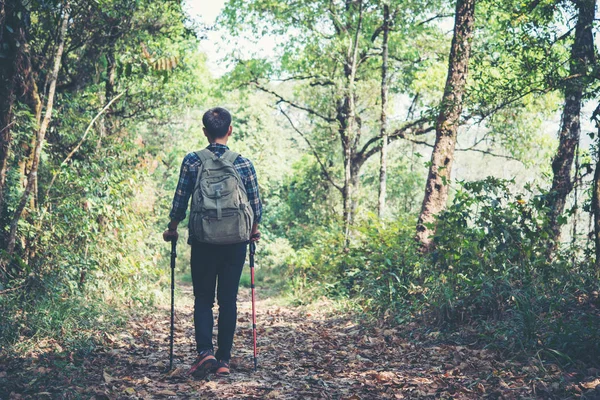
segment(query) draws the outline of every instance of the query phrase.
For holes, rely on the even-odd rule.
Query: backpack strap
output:
[[[232,163],[232,165],[235,161],[240,155],[241,154],[228,150],[227,149],[221,157],[223,159]]]
[[[208,149],[205,148],[195,153],[200,159],[202,164],[204,164],[207,160],[214,159],[215,157],[214,153]]]
[[[215,157],[213,153],[209,150],[208,149],[204,149],[196,152],[195,153],[199,158],[201,162],[198,169],[195,183],[194,188],[192,195],[194,195],[199,183],[203,168],[206,161],[211,159]]]

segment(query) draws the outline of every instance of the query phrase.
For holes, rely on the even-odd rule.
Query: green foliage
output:
[[[7,272],[0,285],[0,341],[3,351],[49,337],[66,346],[92,348],[100,332],[120,322],[119,306],[151,307],[161,299],[168,284],[168,246],[160,239],[177,181],[178,164],[186,153],[204,147],[201,118],[204,109],[221,103],[231,110],[234,118],[231,148],[252,159],[257,169],[264,209],[255,280],[267,290],[286,289],[295,303],[307,303],[325,294],[349,301],[369,314],[388,321],[424,318],[452,331],[470,323],[490,344],[514,349],[533,348],[562,360],[598,360],[597,280],[592,274],[590,251],[579,243],[548,258],[547,240],[549,236],[545,193],[528,187],[518,192],[513,182],[491,178],[461,184],[450,207],[438,217],[434,251],[426,256],[418,251],[412,237],[426,171],[416,145],[398,140],[390,144],[388,162],[388,213],[381,220],[371,215],[377,202],[380,89],[382,1],[364,1],[359,31],[358,2],[245,0],[229,0],[220,21],[231,29],[233,64],[224,78],[215,83],[210,77],[206,56],[198,52],[197,32],[192,32],[178,2],[103,0],[74,6],[51,125],[43,151],[35,196],[18,225],[17,251],[12,257],[2,254]],[[541,130],[560,104],[559,91],[567,76],[570,35],[561,36],[573,11],[563,2],[481,1],[478,8],[464,121],[482,123],[486,144],[496,146],[530,165],[552,146]],[[415,0],[389,2],[394,20],[390,40],[390,132],[417,115],[433,123],[447,70],[449,40],[446,19],[438,20],[453,4]],[[7,187],[0,222],[6,235],[28,171],[36,123],[31,105],[17,102]],[[358,152],[355,161],[357,216],[349,242],[342,236],[342,203],[338,188],[345,177],[338,113],[350,97],[356,104],[356,118],[350,137]],[[31,2],[31,51],[38,86],[43,93],[60,13],[58,2]],[[249,31],[257,39],[271,37],[275,43],[275,55],[240,49]],[[119,92],[125,95],[101,116],[84,140],[83,134],[93,117]],[[359,60],[353,82],[346,72],[356,37]],[[186,247],[180,240],[179,273],[187,272]],[[431,143],[431,137],[406,135],[407,139]],[[247,268],[240,284],[250,285]],[[403,108],[413,99],[410,114]],[[101,315],[117,315],[115,322]]]
[[[324,295],[338,286],[340,277],[338,273],[341,261],[340,252],[343,247],[344,239],[340,232],[339,227],[333,226],[329,228],[313,228],[310,245],[296,250],[287,261],[287,268],[284,273],[284,279],[287,283],[292,297],[297,304],[305,304],[318,297]]]
[[[97,333],[116,325],[120,320],[103,319],[99,314],[118,315],[121,306],[150,307],[164,296],[162,289],[168,285],[168,250],[158,233],[163,228],[167,207],[162,207],[164,173],[163,160],[169,161],[172,144],[184,137],[172,124],[185,115],[185,109],[204,100],[211,86],[204,55],[198,52],[196,36],[187,28],[180,2],[161,2],[112,0],[86,3],[73,8],[65,52],[60,71],[53,117],[43,149],[34,195],[18,225],[17,247],[13,257],[3,254],[0,294],[0,310],[5,317],[0,324],[0,341],[4,349],[52,337],[65,347],[92,346],[97,342]],[[5,237],[28,172],[37,123],[30,104],[16,102],[15,109],[14,139],[1,220]],[[42,64],[38,85],[42,91],[60,10],[57,4],[32,2],[31,39],[29,47],[36,64]],[[169,58],[169,68],[158,71],[144,55],[141,43],[147,45],[154,58]],[[92,120],[117,93],[126,93],[98,118],[85,138],[84,133]],[[172,199],[175,182],[169,181],[169,195]]]
[[[312,157],[305,156],[293,165],[294,171],[282,184],[278,191],[278,197],[276,201],[268,211],[266,224],[275,235],[287,237],[295,248],[312,245],[317,239],[320,233],[316,227],[327,225],[335,220],[336,216],[333,209],[335,203],[331,199],[332,195],[331,190],[322,180],[320,174],[320,168]]]
[[[124,315],[110,306],[98,301],[90,301],[90,297],[80,293],[70,293],[58,291],[55,287],[64,287],[64,282],[61,277],[45,276],[41,278],[31,277],[24,283],[28,290],[16,290],[9,294],[0,297],[0,313],[11,317],[0,320],[0,335],[1,340],[0,352],[9,351],[29,351],[41,342],[54,342],[55,346],[50,346],[45,350],[60,353],[65,351],[76,350],[85,354],[93,350],[96,345],[104,342],[103,333],[113,331],[123,325],[126,320]]]
[[[286,276],[290,290],[297,303],[304,303],[325,294],[340,298],[354,299],[357,305],[372,314],[389,318],[404,318],[411,310],[411,303],[417,298],[422,298],[423,289],[420,285],[420,278],[424,265],[411,234],[414,228],[412,221],[401,221],[385,224],[372,215],[369,219],[356,227],[350,247],[344,248],[345,239],[334,226],[328,229],[319,229],[315,232],[313,241],[308,245],[296,251],[288,260]]]
[[[426,255],[419,252],[414,239],[414,221],[399,219],[394,222],[382,222],[373,215],[356,225],[348,248],[335,226],[326,229],[314,227],[313,241],[304,244],[288,257],[284,277],[293,302],[303,304],[324,295],[351,301],[368,315],[389,321],[426,320],[425,326],[436,325],[449,333],[461,331],[467,324],[485,345],[509,351],[542,351],[545,356],[562,363],[583,360],[590,363],[599,353],[596,338],[598,318],[591,310],[598,301],[598,283],[593,274],[593,267],[582,248],[562,248],[553,259],[549,259],[547,245],[550,232],[548,224],[546,195],[527,187],[523,192],[515,191],[513,181],[488,178],[482,181],[462,182],[449,208],[438,216],[434,251]]]
[[[377,315],[399,319],[406,317],[411,310],[411,304],[423,295],[423,290],[420,284],[420,277],[423,271],[424,261],[418,252],[417,245],[412,236],[414,231],[414,221],[399,221],[387,224],[377,220],[376,216],[371,216],[370,220],[356,229],[355,236],[351,247],[346,250],[340,257],[338,270],[341,276],[337,291],[351,297],[358,297],[358,304],[362,305],[365,310]]]
[[[582,307],[580,299],[583,294],[598,289],[589,258],[577,258],[578,248],[565,248],[550,260],[547,246],[550,235],[546,194],[534,194],[529,186],[524,193],[514,193],[510,182],[487,177],[487,180],[463,183],[451,206],[439,216],[435,239],[435,249],[431,254],[431,270],[423,276],[425,284],[431,289],[425,306],[441,325],[450,327],[468,323],[479,327],[494,345],[514,350],[540,348],[550,353],[557,352],[579,358],[584,354],[598,354],[598,347],[590,341],[582,345],[593,334],[582,327],[598,324],[597,318],[575,318],[572,310]],[[572,346],[565,340],[567,335],[585,348]],[[573,329],[566,328],[567,321],[571,321]]]
[[[514,300],[515,291],[532,288],[538,275],[552,268],[546,260],[546,248],[549,235],[544,198],[539,196],[512,195],[509,188],[510,182],[489,178],[483,181],[463,183],[463,190],[458,191],[452,205],[438,217],[439,223],[435,238],[435,249],[432,254],[433,267],[440,273],[436,278],[439,287],[435,301],[439,310],[438,317],[441,322],[455,322],[461,318],[474,319],[487,316],[498,316],[504,313]]]
[[[383,219],[393,219],[398,218],[403,219],[416,215],[422,202],[422,196],[421,191],[427,172],[414,166],[422,162],[422,155],[406,144],[395,142],[390,145],[390,151],[387,162],[386,197],[386,211]],[[364,172],[361,176],[360,191],[357,196],[359,203],[357,214],[357,219],[369,221],[372,217],[372,210],[377,210],[378,202],[380,165],[379,160],[373,158],[369,162],[365,163]]]

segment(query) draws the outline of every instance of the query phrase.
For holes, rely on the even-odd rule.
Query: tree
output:
[[[422,207],[417,226],[417,239],[426,250],[430,246],[433,229],[429,226],[435,222],[435,215],[444,209],[446,204],[451,171],[456,144],[457,130],[460,123],[459,119],[462,112],[471,46],[471,39],[473,35],[475,8],[475,0],[457,0],[455,17],[454,32],[450,54],[446,84],[436,125],[436,139],[432,154]]]
[[[98,172],[100,164],[111,171],[111,160],[121,160],[122,154],[115,155],[114,148],[124,146],[139,124],[145,120],[168,121],[174,116],[166,109],[181,109],[181,104],[197,104],[200,92],[191,82],[204,82],[204,59],[196,52],[197,40],[194,32],[184,24],[183,12],[179,1],[153,2],[125,0],[107,0],[95,2],[70,1],[70,7],[61,7],[61,2],[31,2],[15,11],[23,21],[23,36],[28,39],[27,45],[12,47],[24,49],[21,63],[14,76],[13,102],[19,113],[17,117],[12,117],[5,106],[1,116],[7,120],[13,118],[14,138],[3,142],[10,145],[4,153],[6,163],[2,170],[8,178],[4,187],[4,204],[1,217],[6,234],[4,248],[15,257],[3,261],[11,263],[16,277],[25,270],[20,262],[36,264],[35,256],[44,245],[41,239],[44,232],[53,231],[62,211],[55,211],[76,198],[83,198],[71,212],[86,204],[90,182],[95,181],[91,186],[102,187],[103,174]],[[83,163],[97,173],[87,176],[81,172],[80,180],[70,172]],[[66,18],[62,9],[68,9],[68,32],[61,29]],[[9,71],[8,64],[2,63],[0,70]],[[65,193],[70,193],[71,199],[63,202]],[[1,32],[14,33],[12,27]],[[180,56],[190,50],[184,61]],[[93,217],[85,216],[82,223]],[[107,148],[100,147],[103,140]],[[131,133],[123,131],[128,126]]]
[[[593,231],[595,254],[595,266],[594,264],[596,279],[600,278],[600,104],[599,104],[593,114],[592,119],[595,123],[597,129],[596,144],[596,162],[592,186],[591,210],[593,215],[594,222]]]
[[[383,4],[383,24],[382,28],[383,32],[382,47],[381,85],[381,115],[380,119],[381,125],[381,138],[382,136],[380,163],[379,191],[378,206],[378,214],[381,218],[385,212],[387,173],[387,154],[388,150],[387,121],[388,93],[388,62],[389,50],[388,46],[390,25],[390,11],[389,4]]]
[[[32,161],[31,169],[27,179],[27,183],[18,206],[11,221],[9,234],[6,247],[8,254],[12,255],[15,245],[17,226],[33,189],[37,181],[37,177],[41,154],[47,130],[51,121],[54,104],[55,93],[59,70],[62,62],[62,58],[70,15],[69,2],[65,1],[62,8],[62,15],[56,47],[56,52],[53,59],[53,65],[49,80],[48,96],[45,108],[45,114],[36,134],[36,143]]]
[[[306,140],[321,167],[323,177],[341,194],[343,229],[347,237],[356,212],[356,196],[361,168],[369,158],[381,152],[382,140],[381,126],[376,127],[381,118],[372,108],[379,100],[372,88],[382,83],[380,63],[382,34],[386,25],[396,27],[395,31],[389,30],[389,58],[395,61],[394,72],[403,77],[394,83],[393,90],[410,93],[410,85],[416,71],[436,61],[437,55],[430,47],[411,46],[411,42],[439,43],[439,30],[427,24],[432,20],[431,11],[437,5],[427,2],[406,5],[396,1],[389,5],[389,20],[383,17],[385,8],[380,1],[367,0],[335,2],[325,1],[280,1],[275,8],[270,2],[233,0],[227,4],[223,17],[226,24],[240,30],[250,27],[257,33],[266,31],[279,37],[290,37],[281,46],[279,57],[281,62],[273,63],[263,57],[236,60],[238,65],[228,78],[236,84],[247,84],[272,95],[276,100],[280,111],[300,136]],[[389,141],[424,134],[433,130],[430,115],[426,114],[391,129],[387,135]]]
[[[577,22],[575,28],[574,40],[571,49],[569,64],[569,76],[564,83],[564,103],[559,134],[559,145],[555,156],[552,162],[553,180],[549,194],[550,208],[550,220],[553,236],[553,241],[556,245],[560,239],[561,219],[565,206],[567,197],[573,188],[573,181],[571,177],[571,169],[575,155],[576,148],[579,142],[581,129],[580,118],[583,96],[586,88],[589,84],[590,78],[589,68],[594,64],[595,54],[592,28],[595,10],[595,0],[573,0],[573,4],[578,11]]]
[[[0,210],[2,210],[4,203],[6,179],[9,166],[9,160],[12,143],[12,130],[15,123],[13,109],[15,101],[28,91],[26,86],[31,72],[31,67],[26,50],[27,36],[26,27],[29,16],[29,10],[19,1],[3,2],[0,5],[0,56],[3,60],[0,64]]]

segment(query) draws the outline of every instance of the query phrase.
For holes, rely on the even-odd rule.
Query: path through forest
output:
[[[168,375],[164,373],[168,360],[168,306],[149,317],[132,319],[122,333],[115,335],[105,334],[107,345],[86,358],[45,356],[35,359],[12,360],[0,367],[0,385],[5,384],[4,392],[10,399],[33,398],[131,399],[173,398],[192,399],[423,399],[430,398],[455,399],[502,398],[596,398],[593,389],[599,382],[579,383],[554,366],[503,361],[493,351],[438,342],[433,334],[414,334],[409,327],[394,329],[362,325],[348,315],[337,312],[326,301],[311,307],[284,307],[267,300],[258,302],[259,348],[259,369],[255,374],[252,370],[251,302],[248,289],[241,289],[238,330],[235,343],[231,377],[222,380],[211,376],[204,380],[189,379],[186,374],[194,355],[191,288],[183,288],[177,311],[175,352],[177,369]]]

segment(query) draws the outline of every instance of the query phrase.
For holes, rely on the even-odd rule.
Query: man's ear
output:
[[[230,125],[226,136],[229,136],[227,137],[231,136],[232,132],[232,125]]]
[[[211,139],[207,132],[206,128],[204,126],[202,129],[204,134],[209,140]]]

